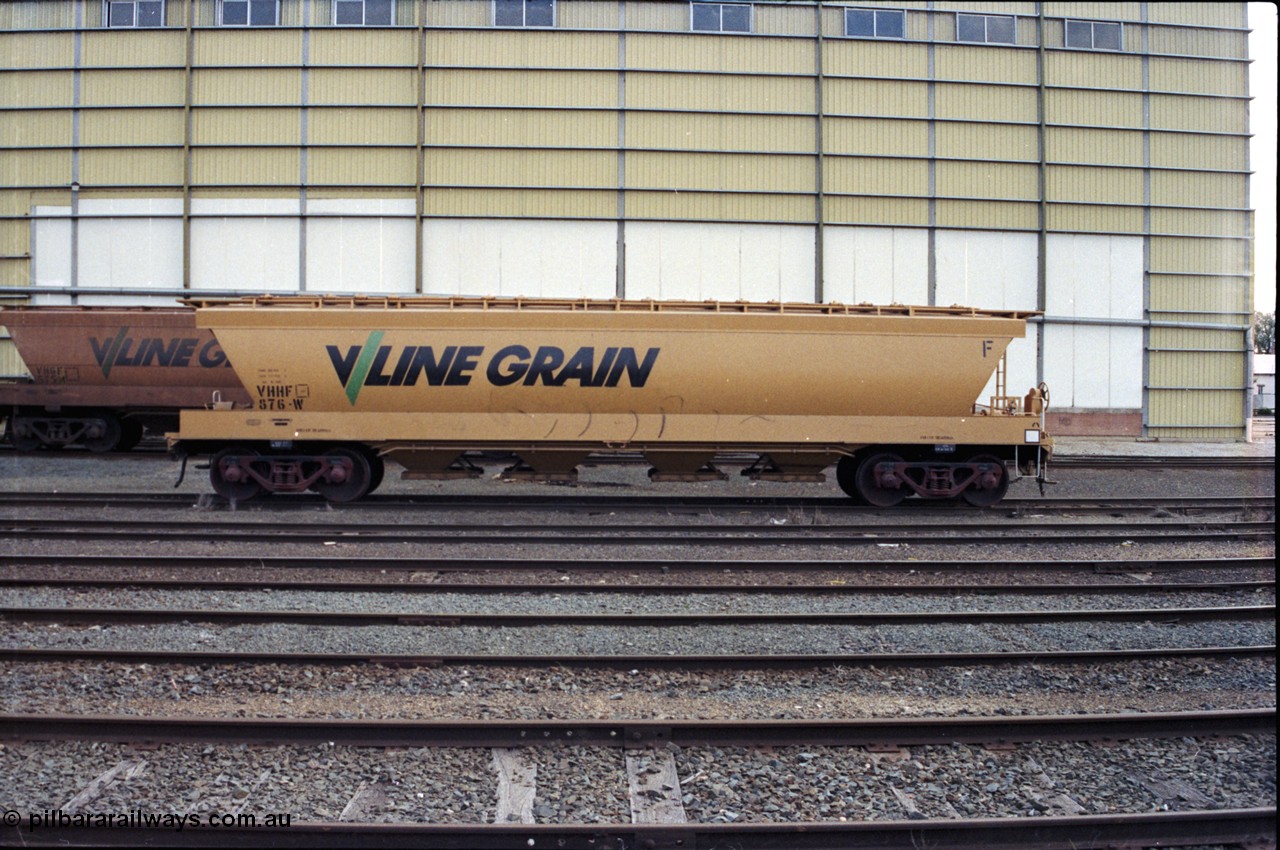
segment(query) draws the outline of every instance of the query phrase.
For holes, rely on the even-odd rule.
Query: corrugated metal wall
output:
[[[219,288],[220,268],[252,288],[360,288],[388,292],[460,285],[461,275],[495,273],[510,288],[512,268],[549,268],[545,246],[573,255],[563,285],[574,292],[674,295],[676,270],[692,277],[685,295],[730,293],[728,276],[683,264],[682,252],[697,251],[711,269],[739,269],[741,297],[941,297],[952,272],[938,246],[955,237],[996,268],[1014,243],[1023,274],[1028,236],[1039,253],[1084,245],[1077,235],[1143,239],[1141,271],[1104,269],[1100,285],[1144,304],[1107,344],[1128,352],[1134,331],[1146,337],[1139,402],[1114,386],[1106,394],[1140,407],[1150,435],[1236,437],[1244,426],[1245,325],[1251,310],[1248,194],[1246,22],[1242,3],[866,2],[857,6],[905,10],[906,40],[845,39],[843,3],[755,2],[750,35],[691,33],[689,3],[672,0],[580,0],[557,3],[555,29],[494,29],[487,2],[399,0],[393,28],[335,28],[329,0],[282,0],[278,28],[220,28],[215,0],[168,0],[165,29],[103,30],[103,3],[47,0],[0,4],[5,182],[0,191],[0,284],[21,289],[36,282],[88,287]],[[956,13],[1014,16],[1016,45],[956,44]],[[1119,22],[1124,32],[1120,51],[1064,49],[1065,20]],[[1018,308],[1046,308],[1071,262],[1036,262],[1036,289],[1020,289]],[[1050,312],[1038,343],[1095,338],[1077,323],[1115,318]],[[449,239],[495,251],[521,245],[490,265],[465,262],[449,250]],[[78,247],[36,258],[33,238]],[[554,281],[539,271],[527,285],[553,295]],[[1001,300],[1006,292],[993,281],[974,297]],[[1034,371],[1051,372],[1041,351]]]

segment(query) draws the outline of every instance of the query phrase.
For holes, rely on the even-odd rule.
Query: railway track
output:
[[[212,528],[259,544],[325,542],[469,543],[578,545],[583,544],[641,545],[678,543],[683,546],[760,546],[800,541],[808,543],[942,543],[1025,544],[1030,534],[1040,543],[1118,540],[1198,541],[1275,539],[1274,521],[1209,521],[1201,519],[1132,520],[1121,523],[1073,521],[1044,522],[1003,519],[997,523],[979,519],[943,526],[936,523],[737,523],[720,521],[694,524],[665,522],[514,525],[505,523],[336,523],[320,517],[314,521],[194,520],[51,518],[0,519],[0,534],[10,539],[31,539],[208,541]]]

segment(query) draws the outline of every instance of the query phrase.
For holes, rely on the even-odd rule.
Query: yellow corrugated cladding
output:
[[[920,160],[898,160],[852,157],[829,157],[824,160],[824,191],[843,194],[928,196],[928,163]]]
[[[676,35],[636,34],[627,36],[626,49],[627,69],[632,70],[666,70],[719,72],[749,74],[772,73],[813,75],[815,66],[812,42],[792,39],[702,34]]]
[[[427,34],[426,63],[432,66],[519,68],[616,68],[618,61],[618,38],[615,34],[554,31],[494,30],[433,32]]]
[[[192,82],[193,92],[193,103],[198,104],[251,105],[294,105],[300,102],[302,83],[301,73],[296,69],[200,69],[194,73]]]
[[[672,31],[687,30],[690,25],[690,11],[688,5],[683,3],[663,3],[629,0],[625,5],[625,17],[626,25],[629,30],[645,30]]]
[[[13,186],[68,186],[71,181],[71,152],[67,150],[34,150],[25,152],[20,156],[7,156],[3,172],[7,184]]]
[[[1154,57],[1150,60],[1151,90],[1156,91],[1169,91],[1182,93],[1244,96],[1247,90],[1247,64],[1242,62],[1218,62],[1195,59],[1174,59]]]
[[[1049,161],[1064,163],[1103,163],[1123,165],[1142,166],[1144,162],[1143,133],[1133,131],[1050,127],[1046,134],[1046,156]]]
[[[236,186],[279,186],[299,183],[300,174],[300,150],[293,148],[284,149],[268,148],[248,148],[244,149],[197,149],[192,152],[192,184]]]
[[[647,152],[630,152],[625,161],[626,187],[636,189],[677,189],[681,191],[724,191],[813,192],[816,184],[815,165],[813,156],[760,155],[715,153],[711,154]]]
[[[814,220],[814,199],[810,196],[705,193],[695,192],[661,192],[627,191],[626,196],[626,210],[628,219],[640,219],[708,221],[810,222]]]
[[[183,68],[186,60],[185,31],[168,29],[112,29],[107,31],[85,31],[82,37],[82,64],[87,67],[152,67],[163,66]]]
[[[302,30],[282,29],[237,28],[227,29],[198,30],[194,35],[194,64],[203,66],[218,65],[248,65],[261,66],[302,64]]]
[[[295,108],[247,108],[243,109],[195,109],[192,115],[192,143],[196,145],[235,145],[240,144],[263,145],[298,145],[301,140],[301,111]]]
[[[1143,96],[1138,94],[1049,89],[1046,93],[1046,119],[1049,123],[1060,124],[1091,125],[1109,127],[1143,127]]]
[[[824,199],[824,220],[828,223],[857,224],[895,226],[923,226],[928,224],[928,201],[922,199],[864,197],[828,196]]]
[[[815,100],[813,79],[782,77],[711,76],[629,72],[626,79],[626,100],[629,109],[693,109],[711,112],[738,111],[793,113],[813,113]]]
[[[319,145],[334,144],[358,146],[362,144],[417,146],[417,108],[385,108],[329,107],[309,109],[307,115],[309,143]]]
[[[924,83],[906,83],[887,81],[834,79],[824,81],[824,109],[829,114],[928,118],[928,85]]]
[[[924,157],[928,155],[928,123],[920,121],[860,118],[827,118],[822,124],[825,137],[824,150],[829,154],[850,154]]]
[[[373,186],[402,186],[415,184],[417,179],[416,149],[375,148],[365,147],[357,149],[313,147],[309,149],[307,165],[308,183],[332,186],[336,185]]]
[[[1247,312],[1251,301],[1248,279],[1243,277],[1181,276],[1172,275],[1151,275],[1150,302],[1151,309],[1162,311],[1174,310],[1210,313]]]
[[[1153,233],[1201,236],[1232,236],[1243,237],[1248,235],[1251,216],[1247,211],[1232,211],[1165,209],[1157,208],[1152,210],[1151,229]]]
[[[813,119],[806,116],[765,116],[694,113],[657,113],[637,112],[627,114],[625,127],[627,148],[725,151],[746,150],[772,152],[812,152],[815,147],[815,128]],[[601,122],[601,138],[607,138],[608,128]]]
[[[1212,30],[1163,27],[1148,27],[1149,38],[1148,45],[1151,53],[1244,59],[1248,56],[1248,35],[1243,31]]]
[[[1216,27],[1244,27],[1243,4],[1219,2],[1196,3],[1182,2],[1156,2],[1148,4],[1148,20],[1154,22]]]
[[[547,71],[533,73],[511,70],[473,70],[437,70],[427,73],[426,100],[427,105],[449,105],[468,106],[475,105],[543,107],[548,106],[583,107],[615,107],[617,103],[617,72]]]
[[[310,63],[315,66],[337,65],[402,66],[416,67],[418,63],[417,30],[399,30],[348,28],[329,29],[310,30]]]
[[[415,69],[315,68],[309,74],[310,102],[317,104],[344,105],[387,104],[394,105],[416,105],[419,93],[419,75]]]
[[[1244,133],[1248,132],[1247,126],[1248,110],[1241,108],[1239,101],[1213,98],[1171,95],[1151,95],[1150,100],[1151,124],[1153,128],[1199,131]]]
[[[1038,161],[1037,127],[1022,125],[1013,125],[942,122],[936,126],[936,152],[939,157],[991,160]]]
[[[1247,240],[1182,238],[1154,236],[1150,239],[1151,267],[1152,272],[1222,274],[1247,274],[1250,270],[1251,243]]]
[[[617,29],[619,25],[618,3],[607,0],[575,0],[575,2],[558,2],[556,10],[557,26],[569,29]]]
[[[439,186],[534,187],[585,187],[594,188],[617,187],[617,161],[615,152],[601,152],[538,150],[437,149],[430,152],[426,161],[426,183]]]
[[[1246,207],[1247,176],[1243,174],[1205,172],[1153,171],[1151,175],[1152,203],[1158,205],[1215,207],[1233,209],[1242,209]]]
[[[81,143],[86,146],[111,145],[147,146],[161,144],[182,145],[184,137],[184,114],[181,108],[164,109],[96,109],[83,111],[81,119]],[[64,139],[63,143],[70,139],[69,133]]]
[[[936,86],[935,107],[937,117],[947,119],[960,119],[984,121],[1012,121],[1035,122],[1037,118],[1036,88],[1009,86],[997,87],[951,83],[941,83]]]
[[[432,108],[425,112],[425,142],[430,145],[533,147],[617,147],[617,113],[602,111],[497,110]]]
[[[1246,170],[1249,138],[1242,136],[1185,135],[1172,133],[1158,133],[1151,136],[1151,164],[1156,167],[1186,168],[1209,167],[1225,170]]]
[[[938,226],[960,228],[1033,230],[1037,228],[1038,210],[1036,204],[988,201],[939,200],[936,205],[936,217]]]
[[[71,107],[74,97],[74,78],[72,72],[49,71],[11,72],[0,71],[0,92],[4,93],[6,104],[15,107],[52,106]]]
[[[1144,229],[1142,209],[1135,207],[1087,205],[1083,204],[1049,204],[1046,213],[1046,228],[1052,232],[1079,233],[1142,233]]]
[[[1148,396],[1148,424],[1154,436],[1175,436],[1187,439],[1201,439],[1220,440],[1234,435],[1229,429],[1210,427],[1216,425],[1243,427],[1241,390],[1231,391],[1216,391],[1189,389],[1151,389]],[[1167,427],[1171,431],[1156,431]]]
[[[1139,57],[1112,53],[1097,53],[1078,51],[1046,52],[1045,61],[1046,86],[1077,86],[1096,89],[1142,89],[1142,61]]]
[[[928,77],[928,47],[922,44],[882,43],[865,40],[839,40],[825,43],[823,49],[824,73],[831,75],[923,79]]]
[[[496,190],[455,188],[449,189],[430,189],[425,192],[424,211],[427,216],[471,217],[566,218],[611,218],[617,215],[617,191],[571,191],[504,189]]]
[[[10,68],[50,68],[74,65],[74,41],[72,35],[67,33],[33,33],[29,32],[15,33],[0,33],[0,57],[3,57],[3,66]],[[46,4],[54,7],[58,4]]]
[[[1097,203],[1143,204],[1143,171],[1139,169],[1109,168],[1052,165],[1046,170],[1047,193],[1049,200]]]
[[[938,79],[965,82],[999,82],[1032,84],[1036,82],[1036,53],[1031,51],[985,46],[960,46],[938,45],[935,49],[935,70]]]
[[[1034,165],[1022,165],[980,161],[976,162],[959,162],[939,161],[936,166],[936,192],[939,197],[974,198],[990,198],[1006,200],[1038,200],[1038,167]]]
[[[759,4],[754,6],[753,31],[760,34],[773,35],[813,35],[815,28],[814,8],[808,6],[785,4],[778,5],[770,4]]]
[[[71,27],[75,25],[74,6],[69,3],[52,3],[45,0],[22,2],[11,0],[0,5],[0,27],[7,29],[46,29]]]
[[[71,137],[71,113],[66,111],[34,111],[12,116],[0,121],[0,147],[55,147],[67,144]]]
[[[1044,7],[1044,14],[1049,17],[1069,18],[1075,20],[1121,21],[1137,21],[1141,19],[1141,3],[1133,2],[1045,2]]]
[[[490,25],[492,21],[492,4],[467,0],[436,0],[432,2],[422,4],[423,22],[428,26],[464,26],[477,27]]]
[[[183,154],[181,149],[162,149],[127,148],[123,149],[90,149],[81,152],[80,167],[80,182],[85,185],[126,186],[142,185],[151,186],[180,186],[183,182]]]
[[[180,70],[84,71],[81,76],[81,101],[83,106],[149,106],[153,105],[182,106],[185,99],[185,72]]]

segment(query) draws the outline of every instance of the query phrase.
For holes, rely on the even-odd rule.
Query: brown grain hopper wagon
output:
[[[30,374],[23,379],[0,382],[0,414],[5,420],[6,436],[17,449],[26,451],[80,444],[96,452],[132,448],[147,430],[162,434],[177,427],[179,407],[203,407],[214,402],[248,404],[248,398],[211,331],[196,329],[192,307],[167,308],[19,307],[0,309],[0,325],[6,326]]]
[[[589,454],[612,451],[640,452],[660,480],[701,480],[724,477],[714,464],[717,455],[749,453],[757,459],[744,473],[760,479],[817,480],[834,463],[841,487],[853,497],[877,505],[893,505],[912,494],[990,504],[1002,498],[1012,473],[1042,473],[1049,453],[1041,389],[1010,397],[999,384],[1006,346],[1025,333],[1025,312],[930,307],[429,298],[348,298],[295,296],[250,298],[200,307],[195,323],[214,332],[251,398],[252,410],[185,410],[171,444],[178,456],[209,455],[213,487],[228,499],[243,500],[264,491],[318,490],[337,502],[361,497],[380,481],[386,458],[401,464],[408,478],[455,478],[478,474],[465,452],[503,452],[515,458],[506,476],[537,480],[569,480]],[[996,396],[974,405],[993,373],[998,376]]]

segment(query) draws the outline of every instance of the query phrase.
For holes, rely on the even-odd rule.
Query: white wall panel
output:
[[[1037,235],[1026,233],[978,232],[940,230],[937,235],[937,282],[935,303],[942,306],[958,305],[992,309],[1037,309]]]
[[[332,292],[366,294],[412,294],[415,287],[415,267],[414,202],[409,199],[321,199],[309,201],[307,207],[309,217],[306,222],[306,289],[310,292]]]
[[[69,220],[61,217],[70,214],[70,206],[38,206],[33,209],[32,258],[31,266],[34,286],[66,287],[71,285],[71,225]],[[57,302],[43,301],[39,303],[66,303],[61,301]]]
[[[432,294],[476,295],[536,297],[614,298],[616,294],[616,258],[617,228],[613,222],[531,221],[477,219],[431,219],[424,224],[424,290]]]
[[[815,252],[812,226],[636,222],[626,225],[626,296],[633,299],[692,300],[812,301],[814,297],[813,275]]]
[[[251,293],[293,291],[299,287],[300,247],[299,201],[284,199],[193,199],[192,206],[191,243],[191,266],[192,288],[198,290],[239,290]]]
[[[181,289],[183,276],[181,201],[176,199],[109,199],[81,201],[80,208],[78,266],[79,285],[83,287]]]
[[[928,238],[926,232],[919,229],[827,226],[824,230],[824,301],[851,304],[866,302],[876,304],[913,304],[924,305],[928,303]]]
[[[1053,234],[1048,237],[1046,257],[1047,291],[1046,313],[1050,316],[1132,319],[1141,319],[1143,312],[1143,237],[1094,235]]]
[[[1142,402],[1142,328],[1113,328],[1079,325],[1053,325],[1045,328],[1045,379],[1050,385],[1052,407],[1059,409],[1082,409],[1129,410],[1140,409]]]

